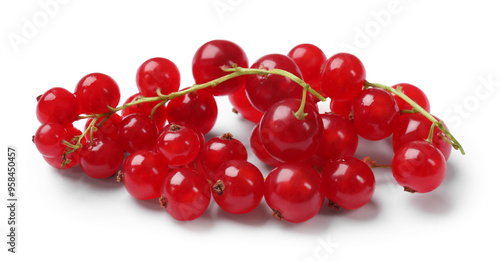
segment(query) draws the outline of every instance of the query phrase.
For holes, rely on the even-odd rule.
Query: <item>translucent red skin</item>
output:
[[[98,129],[93,131],[93,138],[97,137],[101,138],[106,137],[113,139],[115,141],[117,141],[117,134],[118,126],[122,120],[122,117],[116,113],[113,113],[101,126],[100,122],[105,118],[103,117],[97,120],[94,126]],[[86,128],[88,128],[93,119],[89,118],[86,122],[85,127]],[[88,132],[85,136],[86,140],[90,140],[90,132]]]
[[[77,120],[79,113],[79,108],[78,101],[75,95],[67,90],[63,88],[59,87],[55,87],[46,91],[39,99],[36,108],[36,115],[39,122],[43,124],[49,122],[57,122],[64,126],[68,125]]]
[[[218,111],[216,102],[214,96],[195,91],[174,99],[173,99],[167,103],[167,120],[170,122],[185,122],[190,124],[199,131],[204,134],[208,133],[213,127],[217,119]]]
[[[117,127],[117,141],[122,147],[126,152],[133,153],[142,150],[154,150],[158,136],[158,131],[155,123],[147,116],[140,114],[131,114],[124,117]]]
[[[270,155],[265,149],[262,143],[260,132],[260,123],[253,127],[250,137],[250,145],[253,152],[256,157],[261,161],[266,164],[274,167],[279,165],[284,162],[279,161]]]
[[[341,116],[348,120],[350,120],[350,116],[352,109],[352,101],[339,101],[331,100],[330,103],[330,110],[331,112]]]
[[[314,89],[321,92],[321,84],[320,80],[321,76],[321,69],[327,58],[321,49],[314,45],[305,43],[298,45],[291,49],[287,55],[296,63],[300,70],[303,76],[303,80],[307,83]]]
[[[181,169],[172,170],[167,176],[162,186],[161,195],[165,197],[167,205],[166,210],[175,220],[186,221],[193,220],[200,217],[205,211],[208,208],[211,198],[210,186],[207,180],[201,174],[194,170],[185,168],[179,168]]]
[[[304,222],[312,218],[318,213],[322,206],[324,201],[324,194],[321,187],[321,179],[318,173],[310,167],[304,164],[296,162],[287,162],[273,169],[266,178],[264,189],[264,195],[266,202],[271,209],[281,212],[283,219],[293,223],[297,223]]]
[[[65,128],[60,124],[56,122],[47,122],[49,123],[42,124],[37,130],[34,136],[34,142],[37,149],[43,156],[50,157],[55,157],[63,154],[67,147],[61,142],[67,138],[67,133]]]
[[[165,159],[158,153],[151,151],[137,151],[127,157],[122,168],[123,172],[123,182],[127,192],[135,198],[141,200],[146,200],[160,197],[162,184],[169,172],[169,168],[165,163]]]
[[[362,137],[369,140],[380,140],[390,136],[395,128],[400,116],[400,110],[395,100],[389,92],[379,89],[371,88],[362,91],[356,96],[352,102],[353,122],[357,133]]]
[[[93,178],[106,178],[111,176],[119,170],[123,163],[124,157],[124,153],[119,144],[109,138],[96,138],[92,142],[88,142],[81,148],[80,155],[80,165],[83,171],[89,176]]]
[[[399,85],[401,87],[401,91],[411,99],[423,108],[425,111],[430,112],[430,104],[428,99],[424,92],[422,90],[415,86],[407,83],[402,83],[391,86],[396,89]],[[405,101],[395,94],[391,92],[391,94],[395,99],[397,103],[400,110],[412,110],[413,108],[410,104]]]
[[[79,157],[80,149],[66,155],[66,160],[71,160],[65,166],[61,168],[63,160],[63,154],[64,152],[59,155],[52,157],[43,156],[44,160],[51,166],[58,169],[66,169],[71,168],[75,166],[79,163]],[[76,140],[73,139],[83,133],[80,130],[71,125],[70,125],[65,128],[66,132],[66,136],[65,140],[73,144],[76,144]],[[85,145],[86,144],[86,140],[82,139],[80,144]]]
[[[140,103],[129,107],[122,110],[121,113],[123,117],[135,113],[142,114],[146,116],[150,117],[151,113],[153,109],[159,102],[143,102],[145,103]],[[155,122],[158,130],[162,130],[167,120],[166,113],[166,106],[162,105],[157,108],[153,116],[153,121]],[[138,93],[129,97],[125,102],[125,104],[129,103],[133,101],[137,98],[142,96],[142,94]]]
[[[289,78],[278,75],[247,75],[245,85],[247,96],[251,104],[259,111],[264,112],[271,106],[276,103],[287,98],[294,98],[301,99],[303,90],[301,86],[294,82]],[[255,62],[251,67],[252,68],[267,69],[265,70],[276,69],[280,69],[285,70],[295,75],[300,78],[303,78],[299,68],[292,59],[287,56],[279,54],[270,54],[262,57]]]
[[[410,191],[421,193],[427,193],[437,189],[444,179],[446,174],[446,160],[440,151],[436,147],[425,141],[412,141],[414,142],[407,143],[396,152],[392,160],[392,173],[398,184]]]
[[[431,121],[424,116],[420,113],[406,113],[401,116],[395,128],[392,138],[392,143],[393,151],[395,152],[401,148],[404,145],[412,141],[425,141],[428,137],[430,129],[432,125]],[[444,133],[437,127],[434,127],[434,130],[432,144],[441,151],[446,160],[451,156],[452,147],[443,137]],[[447,129],[446,124],[445,127]]]
[[[120,100],[120,91],[117,84],[110,76],[100,73],[92,73],[83,77],[77,84],[75,91],[75,95],[77,98],[80,110],[80,113],[89,114],[97,114],[109,112],[108,106],[115,108],[118,104]]]
[[[353,156],[356,151],[358,144],[358,136],[352,123],[341,116],[330,113],[320,114],[322,120],[324,129],[321,138],[320,144],[316,152],[319,157],[325,160],[331,160],[345,156]]]
[[[196,83],[199,84],[205,83],[228,74],[230,72],[225,72],[220,68],[231,68],[236,65],[244,68],[248,68],[248,59],[242,48],[233,42],[225,40],[213,40],[202,45],[196,52],[192,61],[192,72]],[[244,86],[244,77],[237,77],[219,84],[213,88],[206,88],[201,91],[206,92],[216,96],[229,95]]]
[[[371,199],[374,193],[376,184],[374,175],[370,167],[362,161],[353,157],[342,157],[328,164],[325,168],[322,174],[322,181],[323,188],[326,198],[336,203],[342,207],[349,210],[357,209],[367,204]]]
[[[297,111],[300,106],[301,101],[297,99],[287,99],[273,105],[265,112],[260,124],[260,128],[261,140],[264,147],[269,154],[276,159],[283,162],[292,161],[299,161],[306,155],[311,155],[315,152],[319,145],[319,141],[323,132],[323,128],[322,121],[317,110],[310,103],[306,103],[304,112],[308,114],[304,120],[299,120],[294,116],[294,112]]]
[[[321,88],[325,95],[334,100],[345,101],[351,100],[361,91],[364,86],[366,75],[365,69],[361,61],[356,56],[346,53],[338,53],[327,59],[324,65],[321,75]]]
[[[236,111],[244,118],[255,123],[259,123],[263,115],[263,113],[255,108],[249,101],[244,86],[228,96],[230,102],[233,106]]]
[[[161,93],[166,95],[170,93],[178,91],[180,87],[180,73],[176,65],[171,61],[165,58],[160,57],[157,57],[146,60],[138,69],[136,75],[136,81],[139,91],[142,95],[150,97],[157,96],[157,89],[160,89]]]
[[[157,140],[156,145],[156,150],[163,155],[167,164],[173,166],[180,166],[187,165],[193,161],[197,156],[200,150],[201,142],[197,133],[193,130],[187,127],[177,125],[178,129],[171,127],[162,131]]]
[[[201,163],[204,167],[205,171],[210,175],[208,176],[214,177],[215,173],[220,166],[224,163],[230,160],[247,160],[248,156],[245,146],[238,140],[234,138],[230,139],[225,139],[222,137],[215,137],[206,142],[203,150],[201,152]]]
[[[225,211],[235,214],[242,214],[250,212],[258,206],[262,200],[264,192],[264,179],[262,174],[258,168],[250,162],[241,160],[230,160],[220,166],[216,172],[214,180],[218,183],[219,179],[224,185],[224,190],[220,196],[213,188],[212,193],[215,202]]]

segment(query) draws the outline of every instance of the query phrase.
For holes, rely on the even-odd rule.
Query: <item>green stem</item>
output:
[[[453,148],[459,150],[464,156],[465,154],[464,149],[452,134],[447,130],[442,122],[437,120],[435,117],[425,110],[418,104],[402,92],[399,86],[397,88],[393,88],[389,86],[381,84],[376,83],[372,83],[365,81],[365,87],[370,87],[379,88],[395,94],[402,99],[412,106],[414,110],[422,114],[428,119],[444,133],[447,138],[446,140],[451,144]]]
[[[304,112],[304,111],[306,103],[308,91],[308,89],[304,88],[303,93],[303,94],[300,106],[298,110],[294,114],[295,117],[299,120],[303,121],[306,117],[309,114],[305,113]]]

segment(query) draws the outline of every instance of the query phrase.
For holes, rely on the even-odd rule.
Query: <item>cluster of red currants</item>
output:
[[[243,49],[231,41],[215,40],[204,44],[195,53],[192,64],[192,71],[196,84],[180,91],[180,73],[175,64],[166,58],[153,58],[146,61],[139,67],[136,77],[139,92],[126,100],[125,104],[119,107],[120,91],[115,81],[105,74],[93,73],[85,76],[78,82],[74,93],[59,87],[50,89],[37,98],[36,115],[41,124],[33,138],[36,147],[51,166],[64,169],[79,164],[86,174],[94,178],[105,178],[115,175],[133,197],[143,200],[159,198],[160,205],[177,220],[192,220],[201,216],[208,207],[212,197],[223,210],[237,214],[248,213],[257,207],[264,197],[276,218],[294,222],[303,222],[312,218],[318,213],[326,198],[332,208],[359,209],[371,200],[375,187],[375,179],[371,168],[375,163],[353,157],[358,145],[358,136],[371,140],[380,140],[391,136],[395,154],[391,164],[394,177],[407,191],[425,193],[436,189],[444,179],[447,160],[453,147],[463,150],[441,121],[430,114],[429,102],[421,89],[409,84],[398,84],[393,87],[366,82],[364,66],[358,58],[350,54],[340,53],[328,58],[316,45],[302,44],[295,47],[286,55],[270,54],[262,57],[249,67],[248,59]],[[244,145],[229,133],[206,141],[205,136],[213,127],[217,119],[218,109],[214,96],[227,95],[234,108],[243,118],[256,123],[250,138],[251,149],[258,159],[274,168],[265,178],[256,166],[247,161],[247,151]],[[331,112],[319,114],[317,102],[326,100],[323,95],[329,97]],[[74,127],[72,123],[81,119],[87,119],[83,132]]]

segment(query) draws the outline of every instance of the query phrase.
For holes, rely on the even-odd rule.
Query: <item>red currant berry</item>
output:
[[[215,137],[206,142],[204,148],[201,152],[201,162],[211,177],[213,178],[216,170],[224,163],[230,160],[247,160],[248,155],[245,147],[238,139],[233,138],[233,134],[227,133],[219,137]]]
[[[259,123],[262,117],[263,113],[259,111],[250,103],[246,94],[246,89],[243,87],[228,96],[230,102],[234,107],[237,113],[238,113],[244,118],[255,123]]]
[[[122,165],[124,158],[124,153],[119,144],[108,138],[95,138],[92,142],[88,142],[81,148],[80,155],[80,165],[83,171],[89,176],[93,178],[103,178],[110,177],[119,170]]]
[[[154,199],[160,197],[162,184],[169,172],[169,167],[165,164],[163,156],[155,152],[149,151],[138,151],[128,156],[123,165],[123,182],[126,189],[134,198],[142,200]]]
[[[371,199],[374,193],[375,187],[375,178],[371,169],[367,164],[360,160],[352,157],[342,157],[328,164],[322,173],[323,187],[325,195],[330,201],[329,205],[335,207],[339,206],[348,209],[357,209],[367,204]]]
[[[117,106],[120,100],[120,91],[117,84],[110,76],[100,73],[92,73],[83,77],[77,84],[75,91],[75,96],[77,97],[80,110],[80,113],[91,114],[96,114],[109,112],[108,106],[113,108]]]
[[[260,131],[260,123],[253,127],[250,138],[250,142],[251,148],[254,154],[258,159],[264,163],[274,167],[279,165],[284,162],[279,161],[270,155],[265,149],[262,143]]]
[[[391,87],[396,88],[401,87],[401,91],[407,96],[414,101],[419,105],[425,110],[430,113],[430,104],[427,97],[423,91],[417,87],[413,85],[406,83],[401,83],[393,86]],[[412,106],[395,94],[391,93],[395,99],[397,103],[400,110],[412,110],[413,108]]]
[[[110,138],[115,141],[117,141],[117,133],[118,127],[122,120],[122,117],[116,113],[114,113],[107,119],[104,117],[99,118],[96,122],[94,126],[96,129],[92,130],[92,136],[95,137],[99,137],[101,138],[106,137]],[[85,125],[85,129],[87,129],[92,121],[93,119],[94,118],[89,118],[86,123]],[[90,140],[90,132],[88,132],[85,136],[87,140]]]
[[[348,120],[350,120],[352,109],[352,100],[350,101],[339,101],[331,100],[330,103],[330,108],[331,112],[341,116]]]
[[[324,195],[321,186],[321,179],[318,173],[313,169],[305,164],[294,162],[287,162],[275,168],[270,172],[265,181],[264,194],[265,199],[268,205],[274,212],[274,216],[279,219],[283,219],[294,223],[298,223],[306,221],[312,218],[318,213],[322,206],[324,201]]]
[[[282,162],[293,161],[297,161],[301,159],[306,155],[312,155],[318,147],[321,136],[323,132],[323,125],[319,113],[310,103],[306,103],[304,111],[307,115],[304,120],[300,120],[295,117],[294,112],[299,109],[302,100],[294,99],[287,99],[273,105],[265,112],[260,124],[260,130],[262,143],[267,152],[273,157]]]
[[[316,152],[319,157],[326,160],[335,159],[344,156],[353,156],[356,151],[358,144],[358,136],[352,123],[341,116],[335,114],[328,113],[320,115],[323,123],[324,129],[323,134],[321,137],[320,144]]]
[[[159,57],[152,58],[144,62],[138,69],[136,75],[136,83],[141,94],[148,97],[157,96],[157,90],[159,89],[161,93],[166,95],[170,93],[178,91],[180,86],[180,73],[176,65],[171,61],[167,59]]]
[[[346,53],[338,53],[329,58],[325,63],[321,75],[321,89],[327,96],[334,100],[346,101],[351,100],[360,92],[364,86],[366,75],[365,69],[362,63],[356,56]]]
[[[181,168],[172,171],[169,173],[162,186],[160,201],[161,206],[165,208],[170,215],[177,220],[184,221],[193,220],[200,217],[205,212],[209,205],[211,198],[210,186],[207,180],[200,174],[194,170],[185,168]]]
[[[201,84],[229,74],[228,72],[224,72],[221,68],[231,68],[235,66],[246,68],[248,67],[248,59],[242,48],[233,42],[225,40],[213,40],[202,45],[196,52],[193,58],[192,65],[192,70],[195,81],[197,84]],[[244,78],[240,77],[237,77],[219,84],[214,88],[207,88],[203,89],[203,92],[207,92],[217,96],[226,95],[233,93],[244,85]]]
[[[126,116],[125,116],[118,126],[117,131],[117,141],[122,147],[126,152],[132,153],[141,150],[154,150],[158,136],[158,131],[155,123],[147,116],[140,114],[131,114]]]
[[[392,172],[394,177],[398,183],[405,188],[405,191],[412,192],[426,193],[434,190],[441,184],[445,177],[446,173],[446,161],[443,155],[436,147],[429,143],[424,141],[413,141],[402,146],[395,154],[392,161]]]
[[[50,157],[55,157],[63,154],[67,147],[63,144],[63,140],[67,139],[67,133],[64,127],[60,124],[56,122],[49,122],[41,125],[38,129],[34,137],[34,142],[38,150],[43,156]]]
[[[412,141],[427,141],[432,124],[432,122],[420,113],[406,113],[401,116],[395,128],[392,138],[392,146],[394,152],[398,151],[402,146]],[[444,138],[444,134],[438,127],[434,127],[432,140],[432,144],[441,151],[441,152],[447,161],[452,151],[452,147]]]
[[[391,135],[395,128],[400,116],[400,112],[397,104],[394,98],[387,91],[372,88],[364,90],[352,101],[353,117],[353,122],[357,133],[362,137],[368,140],[381,140]]]
[[[287,55],[296,63],[300,70],[303,76],[304,81],[308,83],[311,87],[317,91],[321,92],[321,84],[320,80],[321,76],[321,69],[327,58],[321,49],[314,45],[310,44],[301,44],[294,47]]]
[[[156,150],[162,154],[165,158],[167,163],[172,166],[182,166],[187,165],[193,161],[194,161],[197,156],[200,149],[200,139],[197,133],[193,130],[187,127],[174,124],[162,132],[158,138],[156,145]]]
[[[135,113],[144,115],[150,118],[153,108],[161,102],[143,102],[126,108],[121,111],[123,117]],[[166,106],[161,104],[155,111],[153,115],[153,120],[159,130],[163,129],[166,122]],[[140,94],[140,92],[129,97],[125,102],[125,104],[132,102],[143,95]]]
[[[230,160],[220,166],[215,175],[216,182],[213,186],[212,194],[215,201],[223,210],[235,214],[242,214],[250,212],[258,206],[262,200],[264,192],[264,179],[259,169],[254,165],[246,161],[238,160]]]
[[[195,91],[169,101],[167,105],[167,118],[169,122],[185,122],[190,124],[196,128],[196,130],[201,132],[204,134],[208,133],[214,126],[217,118],[218,112],[217,106],[214,96]]]
[[[65,152],[55,157],[51,157],[43,156],[44,160],[51,166],[58,169],[66,169],[71,168],[75,166],[79,163],[79,155],[80,149],[75,151],[64,155]],[[66,132],[66,136],[65,140],[73,144],[77,144],[77,138],[83,133],[78,129],[73,126],[74,125],[70,125],[65,128]],[[82,145],[85,145],[86,143],[85,139],[83,139],[80,141]]]
[[[63,88],[57,87],[50,89],[43,94],[38,100],[36,111],[36,115],[39,122],[43,124],[49,122],[57,122],[64,126],[68,125],[77,120],[79,113],[78,101],[74,94]]]
[[[302,87],[288,78],[278,75],[250,75],[246,77],[246,92],[250,102],[259,111],[264,112],[272,105],[287,98],[295,98],[299,99],[302,97],[303,89]],[[255,62],[250,68],[256,68],[269,70],[274,69],[280,69],[285,70],[295,75],[300,78],[303,78],[299,68],[292,59],[284,55],[278,54],[271,54],[262,57]]]

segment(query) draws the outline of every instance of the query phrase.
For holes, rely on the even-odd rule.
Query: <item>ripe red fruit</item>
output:
[[[114,141],[109,138],[95,138],[92,142],[88,142],[81,148],[80,155],[80,165],[83,171],[89,176],[93,178],[106,178],[111,176],[117,172],[122,165],[124,158],[124,153],[120,146]]]
[[[78,101],[74,94],[63,88],[56,87],[48,90],[42,95],[38,99],[36,110],[36,115],[39,122],[43,124],[49,122],[57,122],[64,126],[68,125],[77,120],[79,114],[79,110]]]
[[[234,138],[231,133],[227,133],[219,137],[215,137],[206,142],[204,149],[200,151],[201,163],[205,169],[212,178],[219,167],[224,163],[230,160],[247,160],[248,155],[245,146],[238,140]]]
[[[323,187],[326,197],[330,200],[334,207],[340,206],[346,209],[357,209],[367,204],[371,199],[374,193],[375,187],[375,178],[373,173],[369,166],[361,160],[351,157],[342,157],[328,164],[322,173]]]
[[[141,150],[154,150],[158,136],[158,131],[155,123],[147,116],[140,114],[131,114],[124,117],[118,126],[117,131],[117,141],[122,147],[126,152],[132,153]]]
[[[174,99],[167,103],[167,118],[169,122],[185,122],[191,124],[198,131],[204,134],[208,133],[212,129],[216,122],[218,113],[217,104],[214,97],[208,94],[195,91]]]
[[[436,147],[429,143],[424,141],[413,141],[401,147],[395,154],[392,161],[392,173],[398,184],[404,187],[405,191],[412,192],[425,193],[433,191],[441,184],[445,177],[446,173],[446,161],[443,155]]]
[[[300,44],[291,49],[287,55],[296,63],[300,70],[303,76],[303,80],[311,86],[315,90],[321,92],[321,69],[327,58],[321,49],[314,45],[310,44]]]
[[[394,98],[386,91],[380,89],[370,88],[359,93],[352,102],[353,123],[357,133],[362,137],[369,140],[381,140],[391,135],[395,128],[400,116],[400,112],[397,104]]]
[[[244,118],[255,123],[259,123],[262,117],[263,113],[258,110],[250,103],[246,94],[246,89],[243,87],[228,96],[230,103],[233,105],[236,112],[240,114]]]
[[[162,186],[160,201],[161,206],[165,208],[170,215],[177,220],[184,221],[193,220],[200,217],[205,212],[209,205],[211,198],[210,186],[207,180],[201,174],[194,170],[185,168],[181,168],[172,171],[168,174]]]
[[[286,220],[290,222],[297,223],[303,222],[312,218],[318,213],[322,206],[324,201],[324,194],[321,188],[321,179],[318,173],[313,169],[305,164],[294,162],[287,162],[273,169],[265,179],[264,196],[268,206],[273,210],[275,218]]]
[[[338,53],[329,58],[324,64],[321,76],[321,88],[324,93],[333,100],[346,101],[351,100],[361,91],[364,86],[366,75],[365,69],[361,61],[354,55],[346,53]]]
[[[212,195],[217,204],[225,211],[235,214],[242,214],[247,213],[255,209],[260,203],[263,197],[264,191],[264,179],[259,169],[251,163],[241,160],[230,160],[220,166],[216,172],[214,180],[216,181],[213,185]]]
[[[320,138],[323,133],[323,125],[318,112],[310,103],[306,103],[304,112],[308,114],[304,120],[300,120],[295,117],[294,112],[298,110],[302,100],[294,99],[287,99],[273,105],[265,112],[260,124],[261,141],[264,147],[269,154],[276,159],[283,162],[292,161],[297,161],[301,159],[306,155],[311,155],[315,152],[319,145]]]
[[[242,48],[233,42],[225,40],[213,40],[202,45],[196,52],[192,61],[192,70],[195,81],[197,84],[201,84],[229,74],[229,72],[225,72],[220,68],[231,68],[236,65],[240,67],[247,68],[248,66],[248,59]],[[206,92],[217,96],[226,95],[233,93],[244,85],[244,78],[240,77],[237,77],[219,84],[213,88],[206,88],[201,91]]]
[[[75,96],[77,97],[80,110],[80,113],[91,114],[96,114],[109,112],[108,106],[115,108],[118,104],[120,100],[120,91],[117,84],[110,76],[100,73],[92,73],[83,77],[77,84],[75,91]]]
[[[43,156],[50,157],[55,157],[63,154],[67,147],[62,143],[67,137],[67,133],[64,127],[60,124],[56,122],[48,122],[40,126],[35,134],[34,138],[34,142],[38,150]]]
[[[128,156],[124,163],[122,176],[124,185],[129,194],[131,194],[134,198],[142,200],[154,199],[160,197],[162,184],[169,172],[169,169],[165,162],[164,158],[158,153],[151,151],[138,151]]]
[[[246,84],[245,86],[247,95],[250,102],[257,110],[264,112],[271,106],[276,103],[287,98],[294,98],[299,99],[302,97],[303,89],[301,86],[286,77],[270,74],[272,75],[250,75],[246,76]],[[269,54],[258,59],[250,68],[256,68],[269,70],[274,69],[280,69],[285,70],[295,75],[300,78],[303,78],[299,68],[292,59],[284,55],[278,54]]]
[[[269,165],[274,167],[279,165],[284,162],[279,161],[270,155],[265,149],[262,143],[260,131],[260,123],[253,127],[250,138],[250,145],[253,152],[256,157],[261,161]]]
[[[323,133],[321,137],[320,144],[315,154],[323,160],[330,160],[345,156],[353,156],[356,151],[358,144],[358,136],[352,123],[341,116],[330,113],[320,114],[324,128]]]
[[[423,108],[425,111],[430,112],[430,104],[427,97],[423,91],[417,87],[413,85],[406,83],[402,83],[391,86],[396,89],[399,85],[401,87],[401,91],[411,99]],[[395,94],[391,92],[392,95],[395,99],[397,103],[400,110],[412,110],[413,108],[412,106]]]
[[[162,131],[157,140],[156,150],[163,155],[167,164],[173,166],[180,166],[187,165],[193,161],[197,156],[200,149],[201,142],[197,133],[193,130],[187,127],[174,124]]]
[[[404,145],[412,141],[424,141],[428,138],[432,123],[430,120],[420,113],[406,113],[401,116],[395,128],[392,138],[392,146],[394,152],[398,151]],[[432,144],[441,151],[441,152],[447,161],[450,155],[451,155],[452,147],[444,138],[444,134],[438,127],[434,127],[434,130],[432,140]]]
[[[160,90],[162,94],[166,95],[170,93],[178,91],[180,86],[180,73],[176,65],[171,61],[167,59],[159,57],[152,58],[144,62],[138,69],[136,75],[136,83],[141,94],[148,97],[157,95],[157,89]]]

